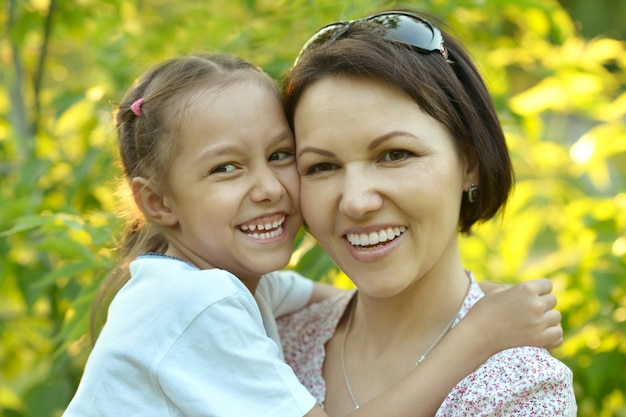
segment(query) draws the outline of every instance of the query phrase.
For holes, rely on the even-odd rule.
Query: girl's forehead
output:
[[[287,123],[280,98],[271,87],[257,82],[247,82],[230,83],[218,89],[211,88],[195,92],[192,98],[187,101],[187,106],[180,109],[180,125],[176,133],[180,135],[185,142],[193,139],[198,146],[203,146],[209,142],[220,142],[227,143],[232,146],[244,144],[248,148],[253,148],[266,142],[270,144],[275,138],[292,137],[291,132]]]

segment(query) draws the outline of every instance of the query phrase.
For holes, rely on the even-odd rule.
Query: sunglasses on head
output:
[[[331,23],[321,28],[305,43],[298,56],[296,63],[304,52],[309,49],[333,42],[341,38],[347,33],[354,23],[361,22],[369,22],[378,24],[385,28],[384,39],[408,45],[419,52],[426,53],[437,51],[445,58],[448,63],[452,63],[448,58],[448,52],[444,44],[443,37],[440,31],[426,20],[414,14],[398,11],[386,11],[360,19]]]

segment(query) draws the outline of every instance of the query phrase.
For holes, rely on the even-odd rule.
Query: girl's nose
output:
[[[269,167],[264,167],[253,172],[253,187],[250,193],[250,198],[256,202],[261,202],[265,201],[270,202],[275,202],[280,200],[280,199],[286,192],[285,188],[276,175],[276,173]]]

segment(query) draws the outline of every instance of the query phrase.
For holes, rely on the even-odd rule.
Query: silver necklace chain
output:
[[[360,409],[360,405],[357,401],[354,395],[349,379],[347,369],[345,362],[345,350],[348,332],[351,328],[355,308],[356,304],[356,300],[353,300],[349,314],[348,321],[344,332],[341,350],[341,363],[344,381],[349,395],[354,405],[354,410]],[[420,358],[415,364],[414,368],[424,361],[425,359],[440,342],[451,329],[455,321],[458,314],[457,312],[448,324],[434,342]]]

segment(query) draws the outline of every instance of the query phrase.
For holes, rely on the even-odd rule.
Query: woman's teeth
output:
[[[372,232],[368,234],[364,233],[348,233],[346,236],[347,240],[354,246],[369,246],[376,245],[380,243],[388,242],[403,234],[407,229],[403,226],[398,227],[388,228],[376,232]]]

